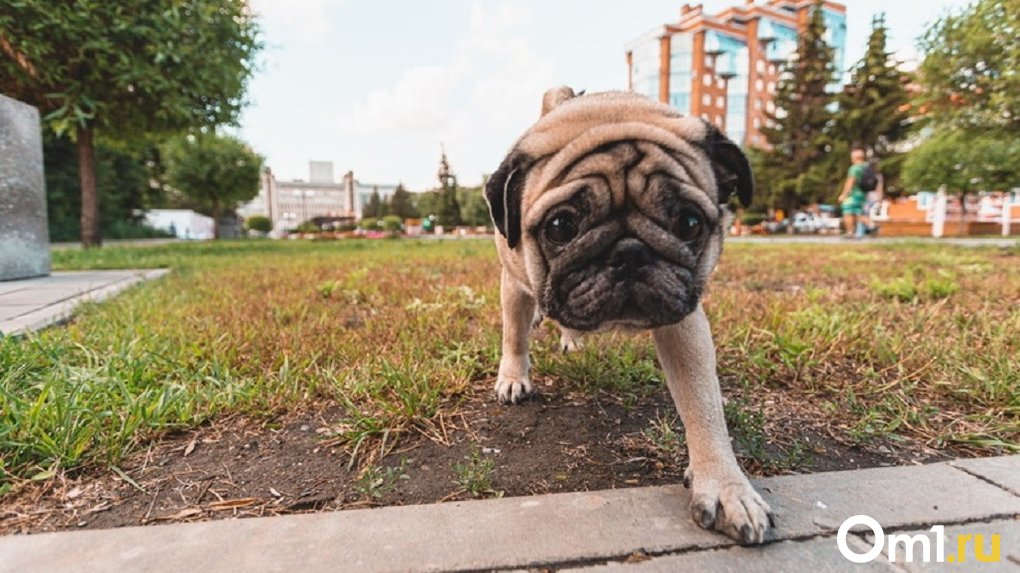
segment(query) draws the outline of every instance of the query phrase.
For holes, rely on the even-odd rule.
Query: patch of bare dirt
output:
[[[480,383],[478,391],[438,433],[405,435],[372,464],[350,468],[348,453],[327,437],[342,413],[330,405],[269,420],[233,416],[188,432],[165,437],[114,469],[92,469],[74,476],[62,475],[47,482],[23,484],[0,504],[0,533],[23,533],[82,528],[87,529],[446,501],[481,496],[512,496],[680,483],[687,460],[682,442],[671,439],[664,429],[683,435],[666,389],[627,406],[612,397],[575,394],[548,389],[545,394],[517,406],[497,405]],[[763,425],[730,424],[741,465],[752,475],[823,471],[932,461],[945,456],[915,444],[874,441],[867,448],[839,443],[817,414],[798,416],[797,404],[784,404],[780,393],[743,404],[745,410],[759,412]],[[729,390],[730,399],[749,400]],[[475,482],[464,485],[469,471]]]

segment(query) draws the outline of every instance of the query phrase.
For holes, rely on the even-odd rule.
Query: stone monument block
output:
[[[50,273],[50,258],[40,116],[36,108],[0,94],[0,281],[45,275]]]

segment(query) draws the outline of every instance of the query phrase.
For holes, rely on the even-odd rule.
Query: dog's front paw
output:
[[[741,474],[716,478],[699,474],[696,479],[692,471],[689,467],[684,478],[685,485],[692,488],[691,510],[694,521],[703,528],[716,530],[743,544],[759,544],[764,541],[766,532],[775,520],[770,507],[753,488],[747,479]]]
[[[520,377],[512,377],[501,375],[496,379],[495,392],[500,402],[508,404],[520,402],[534,392],[533,387],[529,380],[526,376]]]

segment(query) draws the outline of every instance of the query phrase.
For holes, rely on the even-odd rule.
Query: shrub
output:
[[[398,216],[393,215],[389,215],[382,218],[382,224],[383,230],[390,232],[397,232],[401,231],[403,226],[401,218]]]
[[[269,233],[272,229],[272,222],[268,217],[256,215],[248,218],[245,222],[245,225],[248,230],[264,233]]]
[[[757,213],[745,213],[740,216],[741,223],[745,225],[752,226],[762,223],[766,218],[765,214]]]
[[[373,231],[375,230],[379,230],[380,223],[378,219],[373,217],[365,217],[359,222],[359,226],[361,229]]]

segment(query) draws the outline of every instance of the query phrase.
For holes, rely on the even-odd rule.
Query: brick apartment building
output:
[[[729,8],[713,15],[704,13],[702,5],[682,5],[679,22],[662,25],[636,39],[627,48],[628,88],[672,105],[684,114],[700,116],[718,125],[730,138],[747,146],[765,144],[760,129],[766,124],[766,113],[773,111],[773,99],[782,64],[794,55],[799,34],[806,28],[814,0],[746,0],[744,5]],[[827,43],[833,48],[836,72],[829,90],[838,91],[841,87],[846,29],[846,6],[826,0],[823,7]]]

